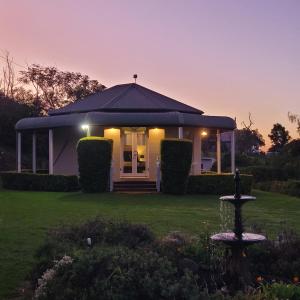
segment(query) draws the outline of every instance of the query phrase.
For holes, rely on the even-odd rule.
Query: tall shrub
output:
[[[192,142],[188,140],[180,139],[164,139],[161,143],[161,161],[162,183],[162,191],[166,193],[177,194],[182,194],[186,193],[189,172],[191,167],[192,155]]]
[[[82,189],[85,192],[91,193],[96,192],[103,192],[108,190],[109,181],[109,177],[112,155],[112,141],[108,139],[100,137],[86,137],[79,140],[77,147],[78,160],[79,170],[79,182]]]

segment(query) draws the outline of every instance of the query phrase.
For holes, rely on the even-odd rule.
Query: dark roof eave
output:
[[[71,126],[79,126],[84,123],[87,123],[92,125],[107,126],[166,126],[164,127],[173,126],[177,126],[214,128],[232,130],[236,128],[236,123],[232,118],[219,116],[207,116],[195,114],[176,112],[164,112],[142,113],[126,113],[92,112],[82,113],[59,115],[45,117],[29,118],[19,120],[14,128],[18,131],[27,130],[37,130],[49,128],[55,128]]]

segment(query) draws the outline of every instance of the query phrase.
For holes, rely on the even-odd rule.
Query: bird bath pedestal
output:
[[[220,201],[225,201],[231,203],[234,207],[234,227],[233,232],[217,233],[210,238],[214,241],[221,242],[230,247],[231,255],[227,259],[226,277],[229,284],[233,289],[242,289],[249,285],[251,281],[250,275],[246,263],[246,259],[244,251],[247,246],[264,241],[266,238],[262,235],[244,232],[242,217],[242,206],[247,202],[256,200],[255,196],[241,195],[240,190],[240,180],[239,171],[237,170],[234,177],[235,185],[235,194],[233,195],[220,197]]]

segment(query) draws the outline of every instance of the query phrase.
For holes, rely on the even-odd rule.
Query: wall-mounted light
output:
[[[82,124],[81,127],[82,130],[85,131],[86,131],[87,136],[90,136],[90,126],[87,124]]]
[[[207,131],[203,130],[202,132],[201,130],[201,135],[202,137],[206,137],[208,135]]]

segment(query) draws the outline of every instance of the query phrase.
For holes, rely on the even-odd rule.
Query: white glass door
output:
[[[123,130],[122,140],[121,163],[121,176],[126,177],[144,177],[148,176],[148,165],[147,156],[148,158],[147,149],[147,139],[146,130],[143,128],[131,129],[127,128]]]

